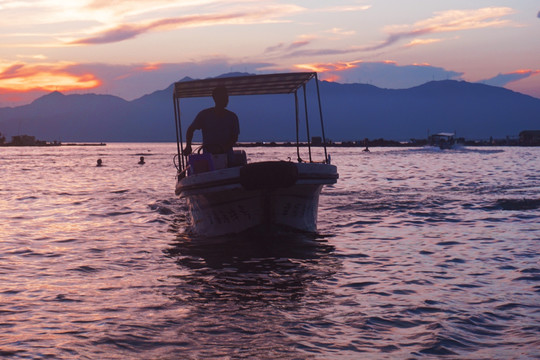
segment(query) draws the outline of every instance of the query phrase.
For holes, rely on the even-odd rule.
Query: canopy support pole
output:
[[[294,92],[295,104],[295,111],[296,131],[296,140],[297,154],[297,158],[298,162],[302,162],[302,160],[300,156],[299,131],[299,115],[298,100],[297,91]]]
[[[174,110],[175,118],[176,135],[177,145],[177,149],[178,159],[180,167],[180,173],[185,167],[185,163],[183,155],[183,142],[181,124],[179,104],[179,100],[173,95]]]
[[[307,98],[306,90],[306,86],[304,83],[303,87],[304,103],[305,112],[306,126],[307,142],[308,146],[309,160],[311,164],[313,162],[312,158],[311,147],[311,143],[309,127],[308,113]]]
[[[328,159],[326,143],[326,139],[325,135],[323,117],[322,108],[320,95],[319,86],[318,76],[316,72],[315,74],[315,80],[316,84],[317,94],[319,109],[320,120],[321,124],[322,134],[323,143],[325,159],[325,163],[329,163]]]

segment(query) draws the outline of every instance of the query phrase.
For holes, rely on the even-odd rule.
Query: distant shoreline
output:
[[[27,145],[11,144],[0,144],[0,147],[86,147],[107,146],[107,143],[76,143],[56,144],[52,143]],[[238,143],[234,146],[237,148],[264,147],[274,148],[279,147],[296,147],[296,143],[268,142],[249,142],[245,143]],[[395,141],[386,141],[382,143],[369,143],[367,148],[390,147],[423,147],[428,145],[424,143],[403,143]],[[468,141],[462,146],[497,146],[512,147],[535,146],[540,146],[538,145],[521,145],[515,142],[507,143],[491,143],[488,141]],[[333,148],[341,147],[346,148],[365,148],[365,145],[346,142],[334,143],[326,144],[326,147]],[[308,144],[314,148],[322,147],[322,144]],[[308,147],[307,143],[300,143],[299,147]],[[124,142],[112,142],[115,143],[126,143]]]
[[[387,141],[376,141],[372,142],[368,142],[367,146],[368,148],[385,147],[421,147],[428,146],[427,142],[409,142]],[[498,146],[517,147],[524,146],[515,141],[507,142],[471,141],[467,141],[461,144],[464,146]],[[296,147],[296,143],[254,142],[256,143],[238,143],[234,146],[240,148],[257,147]],[[366,144],[359,144],[352,142],[340,142],[338,143],[332,143],[326,144],[326,147],[362,148],[366,148]],[[321,144],[310,144],[310,146],[315,148],[324,146]],[[300,143],[299,147],[308,147],[308,143]]]
[[[0,147],[51,147],[72,146],[105,146],[108,144],[104,143],[68,143],[64,144],[60,143],[55,143],[33,144],[29,144],[25,145],[21,144],[14,144],[8,143],[6,144],[0,144]]]
[[[344,141],[342,142],[331,142],[326,144],[326,147],[337,148],[335,147],[354,148],[367,148],[388,147],[423,147],[428,145],[426,140],[418,140],[411,142],[401,142],[393,140],[376,139],[367,142],[367,145],[363,142]],[[6,143],[0,144],[0,147],[59,147],[63,146],[72,147],[86,147],[107,146],[107,143],[102,142],[96,143],[72,142],[68,143],[40,141],[32,144],[22,144]],[[532,144],[524,145],[513,139],[509,140],[499,139],[495,140],[466,140],[459,143],[464,146],[497,146],[512,147],[535,146],[540,146],[540,144]],[[271,142],[239,142],[234,146],[238,148],[263,147],[295,147],[298,145],[294,142]],[[306,147],[310,146],[315,148],[324,146],[320,143],[313,143],[309,144],[305,142],[300,142],[299,147]],[[111,143],[126,143],[121,141]],[[128,142],[133,144],[133,141]]]
[[[68,143],[64,144],[59,145],[61,146],[105,146],[108,144],[104,143]]]

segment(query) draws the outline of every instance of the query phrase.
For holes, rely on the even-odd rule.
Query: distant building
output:
[[[311,140],[312,145],[322,145],[322,137],[318,136],[313,136]]]
[[[526,130],[519,133],[519,145],[522,146],[540,146],[540,130]]]

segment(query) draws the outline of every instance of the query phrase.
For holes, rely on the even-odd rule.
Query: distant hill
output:
[[[447,80],[430,82],[417,87],[399,90],[383,89],[364,84],[345,84],[321,82],[320,87],[326,134],[327,138],[337,141],[381,138],[399,140],[407,140],[411,138],[426,138],[427,132],[456,131],[457,135],[469,139],[503,138],[507,136],[516,136],[520,131],[528,129],[540,129],[540,99],[514,92],[503,88],[474,83]],[[137,141],[175,141],[174,113],[172,100],[173,84],[166,89],[160,90],[131,101],[108,95],[64,95],[58,92],[48,94],[27,105],[13,108],[0,108],[0,131],[7,137],[20,134],[28,134],[44,140],[75,141]],[[240,141],[287,141],[295,139],[294,100],[292,95],[268,95],[270,96],[231,97],[229,107],[239,115],[241,128]],[[181,101],[181,112],[184,132],[199,110],[213,105],[211,99],[187,99]],[[318,109],[310,109],[309,120],[312,125],[311,136],[320,135]],[[302,139],[305,139],[305,125],[301,124]],[[314,87],[308,85],[308,92],[312,92]],[[302,97],[300,107],[304,109]]]

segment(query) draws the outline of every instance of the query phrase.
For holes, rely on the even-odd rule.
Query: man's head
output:
[[[218,86],[213,90],[212,94],[215,104],[217,108],[225,108],[228,104],[228,92],[225,86]]]

